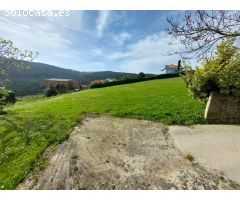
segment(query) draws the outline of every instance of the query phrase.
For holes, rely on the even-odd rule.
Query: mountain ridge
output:
[[[138,74],[121,72],[107,71],[86,72],[82,72],[75,70],[62,68],[57,66],[44,63],[36,62],[32,62],[24,61],[24,65],[29,67],[29,69],[20,70],[14,66],[8,65],[8,67],[0,66],[0,67],[5,68],[6,72],[9,77],[9,83],[7,87],[8,89],[13,90],[16,94],[18,96],[32,95],[33,94],[42,93],[44,89],[44,83],[45,79],[54,78],[72,79],[76,80],[81,84],[87,84],[94,80],[105,79],[118,79],[124,76],[132,77],[136,77]]]

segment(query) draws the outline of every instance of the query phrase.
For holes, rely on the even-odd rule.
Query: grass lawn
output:
[[[187,94],[186,88],[181,78],[170,78],[168,79],[156,80],[124,85],[82,91],[50,98],[42,98],[31,100],[31,98],[24,98],[14,105],[7,108],[8,115],[0,115],[0,189],[14,189],[19,182],[32,170],[41,166],[42,161],[41,156],[44,151],[49,145],[60,142],[68,138],[69,134],[75,125],[81,121],[83,117],[83,113],[107,113],[115,116],[124,117],[129,117],[153,120],[168,124],[174,124],[189,125],[199,123],[205,123],[203,116],[205,104],[194,100]]]

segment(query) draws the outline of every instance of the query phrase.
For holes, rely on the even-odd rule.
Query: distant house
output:
[[[166,74],[170,73],[174,73],[178,72],[178,66],[176,65],[170,64],[172,65],[165,65],[165,66],[162,71],[165,71]],[[184,69],[180,68],[179,71],[182,71]]]
[[[63,85],[67,88],[65,89],[72,90],[77,89],[79,88],[78,81],[71,79],[64,79],[53,78],[49,79],[46,79],[45,82],[45,89],[50,89],[48,88],[54,87],[54,88],[58,85]]]

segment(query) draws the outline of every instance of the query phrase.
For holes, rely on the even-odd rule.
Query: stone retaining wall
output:
[[[212,92],[210,96],[206,107],[205,114],[205,119],[210,123],[240,123],[240,95],[238,94],[230,94],[216,93]]]

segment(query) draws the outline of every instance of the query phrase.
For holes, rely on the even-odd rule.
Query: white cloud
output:
[[[125,52],[118,51],[110,53],[107,57],[111,60],[120,60],[131,56],[132,54],[133,53],[129,51]]]
[[[81,40],[85,40],[86,36],[92,36],[95,34],[84,34],[91,30],[84,27],[86,22],[83,23],[83,11],[75,13],[71,13],[71,17],[12,17],[0,16],[0,36],[13,41],[15,46],[23,50],[31,50],[39,53],[38,57],[33,61],[38,62],[42,62],[62,67],[70,68],[83,71],[104,70],[105,64],[97,61],[88,60],[87,57],[92,55],[99,56],[102,54],[101,48],[96,47],[91,51],[90,45],[87,41],[83,41],[90,46],[83,46]],[[78,47],[75,42],[80,42]],[[76,31],[75,33],[71,31]]]
[[[94,55],[98,55],[99,56],[103,54],[103,51],[99,48],[94,48],[96,49],[92,49],[93,56]]]
[[[70,12],[70,16],[60,17],[53,17],[49,18],[49,22],[50,21],[56,25],[56,26],[70,30],[73,30],[79,32],[85,32],[86,30],[84,26],[85,25],[84,22],[85,22],[84,17],[85,11],[83,10],[79,11],[72,11]]]
[[[104,31],[107,26],[110,14],[110,11],[99,11],[99,17],[97,19],[97,32],[99,37],[102,37]]]
[[[36,50],[47,48],[48,49],[56,49],[63,48],[67,46],[72,43],[71,41],[61,35],[54,27],[47,23],[43,21],[40,23],[35,23],[34,21],[30,21],[26,24],[24,24],[24,21],[19,20],[19,21],[14,18],[5,18],[1,17],[0,20],[1,24],[0,28],[1,36],[5,38],[9,39],[16,43],[16,45],[22,47],[20,48],[28,49],[28,48]]]
[[[121,70],[124,71],[138,72],[140,71],[160,73],[161,71],[161,67],[167,64],[176,64],[179,58],[178,55],[167,56],[167,53],[172,51],[174,49],[181,48],[181,45],[172,39],[166,32],[160,32],[160,33],[149,35],[135,43],[131,44],[127,46],[127,50],[122,52],[114,52],[107,57],[111,60],[117,61]],[[177,43],[174,45],[170,45],[170,43],[175,43],[173,42]]]
[[[83,71],[112,70],[131,72],[141,72],[139,71],[160,73],[160,67],[166,64],[176,63],[179,56],[165,56],[166,52],[180,47],[179,43],[170,47],[169,42],[176,42],[165,32],[160,32],[146,36],[136,42],[136,35],[131,35],[126,27],[121,25],[125,22],[129,23],[133,17],[128,17],[126,13],[120,13],[108,11],[98,11],[99,15],[96,17],[96,12],[88,13],[85,11],[72,11],[70,17],[12,17],[0,16],[0,36],[7,38],[13,41],[15,45],[21,49],[26,49],[39,52],[40,53],[36,61],[38,61]],[[134,34],[142,34],[141,28]],[[100,38],[104,35],[108,36],[103,40]],[[113,35],[117,30],[120,34]],[[110,29],[110,25],[113,25]]]
[[[60,25],[63,20],[61,17],[50,18],[44,17],[0,17],[0,29],[1,37],[12,40],[15,46],[23,50],[27,49],[35,52],[39,52],[39,55],[35,61],[47,62],[48,63],[61,65],[63,59],[72,59],[75,57],[79,57],[79,52],[75,50],[71,47],[73,42],[72,41],[64,32],[69,27],[71,23],[67,24],[65,22],[63,26]],[[59,63],[55,62],[59,60]]]
[[[119,45],[123,45],[126,41],[131,39],[132,37],[130,33],[126,32],[122,32],[119,34],[114,36],[113,38]]]

